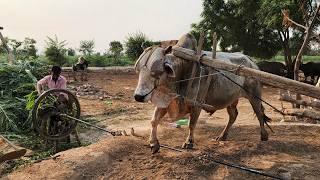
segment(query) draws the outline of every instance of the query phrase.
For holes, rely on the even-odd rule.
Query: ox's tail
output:
[[[263,114],[263,120],[266,125],[271,131],[273,134],[274,132],[271,127],[270,127],[268,123],[271,122],[271,118],[269,118],[264,112],[264,108],[262,104],[261,107]]]
[[[263,110],[263,120],[266,125],[270,130],[273,134],[274,132],[271,127],[270,127],[268,123],[271,122],[271,118],[268,117],[264,112]]]

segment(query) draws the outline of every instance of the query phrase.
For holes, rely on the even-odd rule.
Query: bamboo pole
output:
[[[287,90],[298,93],[315,98],[320,98],[320,89],[314,86],[286,78],[261,71],[254,69],[237,65],[236,64],[228,63],[218,59],[214,59],[207,56],[201,58],[200,62],[208,66],[219,69],[233,72],[241,76],[244,76],[256,79],[257,80],[268,85],[282,89]],[[194,61],[198,61],[201,55],[196,55],[194,50],[187,49],[176,46],[173,46],[173,55],[180,58],[187,60]]]

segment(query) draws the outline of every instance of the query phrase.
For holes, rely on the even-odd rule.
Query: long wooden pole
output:
[[[228,63],[218,59],[214,59],[207,56],[201,58],[200,62],[208,66],[219,69],[233,72],[239,75],[253,78],[263,83],[282,89],[287,90],[298,93],[315,98],[320,98],[320,88],[317,88],[314,86],[286,78],[268,73],[254,69],[237,65],[236,64]],[[182,48],[177,46],[173,46],[173,55],[180,58],[192,61],[199,61],[199,55],[196,55],[195,51],[188,49]]]
[[[279,101],[280,99],[280,101],[284,101],[292,103],[299,105],[305,106],[309,106],[311,107],[320,109],[320,102],[312,101],[301,100],[297,100],[294,98],[288,95],[280,95]]]

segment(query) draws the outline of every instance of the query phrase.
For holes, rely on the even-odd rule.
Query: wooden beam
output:
[[[320,110],[320,102],[312,101],[311,102],[303,100],[297,100],[292,97],[288,95],[280,95],[280,96],[279,100],[282,101],[284,101],[300,105],[305,106],[313,107],[314,108],[319,108]]]
[[[308,109],[288,109],[284,111],[284,114],[290,116],[304,117],[312,119],[319,121],[320,121],[320,112],[318,111],[316,111]]]
[[[268,85],[282,89],[287,90],[298,93],[315,98],[320,98],[320,88],[293,80],[265,72],[250,68],[237,65],[236,64],[228,63],[222,60],[216,59],[206,56],[201,58],[200,62],[208,66],[219,69],[233,72],[239,74],[237,75],[253,78],[259,81]],[[195,51],[175,46],[173,48],[173,55],[180,58],[187,60],[194,61],[198,61],[200,56],[201,55],[196,55]]]

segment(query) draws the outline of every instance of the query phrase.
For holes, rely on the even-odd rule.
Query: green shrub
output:
[[[66,51],[65,47],[66,45],[66,41],[61,41],[60,43],[56,35],[55,38],[53,38],[47,37],[48,40],[46,41],[47,45],[46,49],[45,50],[45,55],[48,59],[51,64],[56,65],[62,66],[63,65],[67,62],[67,58],[65,57]]]
[[[33,78],[39,79],[46,75],[49,71],[49,67],[39,62],[29,61],[18,61],[12,65],[4,63],[0,63],[0,127],[0,132],[20,132],[26,129],[32,128],[31,121],[27,119],[29,118],[29,112],[26,108],[27,101],[25,96],[35,91],[35,79]],[[28,73],[27,71],[31,71]]]
[[[134,34],[129,34],[129,35],[126,40],[125,44],[126,48],[126,52],[125,52],[128,57],[133,61],[134,61],[142,54],[143,50],[142,45],[146,47],[150,46],[153,44],[146,36],[146,35],[140,32],[138,32]]]

